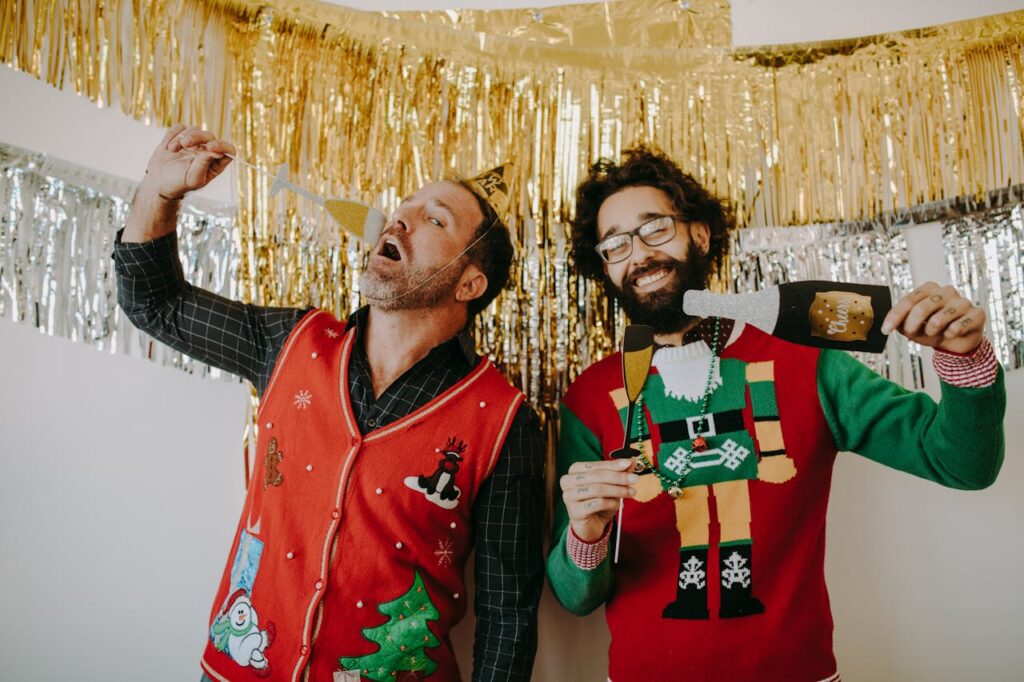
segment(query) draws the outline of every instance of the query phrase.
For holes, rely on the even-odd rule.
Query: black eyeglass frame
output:
[[[683,216],[666,214],[653,217],[629,231],[619,232],[604,238],[595,245],[595,250],[603,261],[607,264],[616,264],[629,258],[633,251],[633,237],[639,238],[646,246],[660,246],[672,240],[678,232],[677,223],[684,222]],[[642,235],[641,231],[650,224],[670,217],[672,228],[670,233],[666,238],[653,242],[649,241]],[[609,259],[602,251],[602,245],[622,237],[629,237],[628,250],[624,256],[613,260]]]

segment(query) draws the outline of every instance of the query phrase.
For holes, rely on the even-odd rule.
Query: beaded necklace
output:
[[[656,476],[673,499],[679,498],[683,493],[683,483],[692,469],[690,462],[693,451],[687,451],[684,456],[681,473],[675,478],[665,474],[649,460],[641,444],[649,437],[646,431],[646,418],[643,412],[642,392],[635,402],[639,417],[636,421],[636,439],[634,443],[638,445],[639,456],[634,458],[635,465],[634,472],[639,474],[650,471]],[[711,360],[701,402],[701,416],[695,437],[692,440],[693,450],[701,452],[707,449],[707,444],[703,434],[708,421],[708,408],[712,391],[711,387],[716,367],[719,362],[718,352],[720,319],[716,317],[711,347]]]

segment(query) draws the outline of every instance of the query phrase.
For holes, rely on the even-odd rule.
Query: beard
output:
[[[607,285],[611,288],[632,323],[647,325],[653,328],[655,334],[667,334],[680,331],[695,318],[683,312],[683,298],[686,291],[706,288],[709,268],[706,255],[691,241],[685,261],[680,261],[667,256],[649,261],[636,269],[625,278],[621,288],[606,280]],[[671,281],[660,289],[647,293],[641,293],[636,290],[634,283],[638,278],[661,268],[669,268]]]
[[[389,274],[376,270],[371,262],[360,277],[360,289],[364,297],[377,309],[389,311],[429,309],[453,300],[458,282],[465,268],[465,263],[445,264],[435,267],[412,267],[400,273]]]

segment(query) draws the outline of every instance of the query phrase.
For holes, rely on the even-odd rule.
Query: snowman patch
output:
[[[466,444],[455,437],[449,438],[444,448],[437,448],[436,452],[440,454],[441,458],[434,472],[429,475],[408,476],[403,480],[407,487],[424,493],[426,498],[433,503],[445,509],[453,509],[457,506],[461,491],[456,484],[456,477],[466,449]]]
[[[270,676],[270,664],[264,653],[274,640],[276,629],[272,622],[268,622],[265,629],[260,629],[257,611],[251,602],[249,594],[243,589],[238,589],[228,597],[224,607],[211,624],[210,635],[215,649],[228,655],[234,662],[243,667],[251,667],[255,675],[262,678]]]

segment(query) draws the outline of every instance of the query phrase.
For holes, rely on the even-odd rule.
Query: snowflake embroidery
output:
[[[307,390],[302,389],[294,396],[293,403],[297,409],[304,409],[308,408],[312,400],[312,394]]]
[[[752,453],[749,449],[731,439],[727,439],[721,446],[698,453],[690,462],[690,467],[695,469],[719,466],[724,466],[734,472],[746,459]]]
[[[691,586],[697,589],[704,589],[706,582],[706,573],[703,569],[703,563],[696,556],[692,556],[683,565],[683,569],[680,571],[678,585],[682,589],[686,589]]]
[[[729,568],[722,571],[722,584],[724,588],[731,589],[733,585],[738,584],[744,587],[750,587],[750,569],[746,567],[747,561],[739,553],[734,551],[724,563]]]
[[[438,548],[434,551],[437,561],[440,566],[448,566],[452,564],[453,550],[453,545],[452,541],[445,539],[438,539]]]
[[[679,446],[663,464],[664,468],[672,472],[677,476],[685,476],[690,470],[690,452]]]
[[[328,337],[332,339],[336,339],[339,337],[339,333],[335,329],[331,328],[326,328],[325,333]]]
[[[735,471],[746,458],[750,454],[750,450],[737,443],[729,438],[721,447],[723,461],[725,466],[731,470]]]

